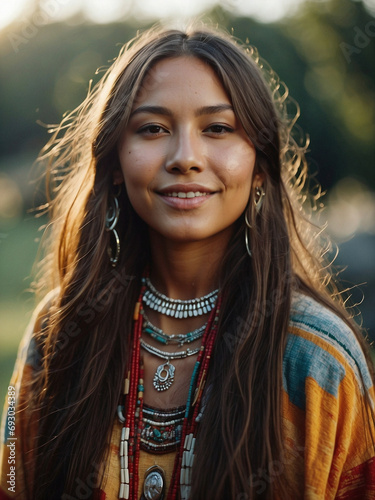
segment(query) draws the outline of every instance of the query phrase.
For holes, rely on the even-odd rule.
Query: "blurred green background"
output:
[[[354,303],[359,301],[364,323],[371,338],[375,340],[375,151],[375,79],[375,1],[333,0],[304,1],[300,0],[229,0],[216,5],[210,0],[183,2],[168,0],[135,2],[131,0],[45,0],[14,0],[0,5],[0,233],[0,399],[4,396],[15,359],[18,344],[35,304],[30,288],[32,281],[32,265],[35,258],[41,233],[38,229],[46,221],[35,218],[31,209],[44,199],[32,176],[32,165],[40,149],[48,139],[45,124],[58,123],[65,111],[74,109],[86,95],[90,78],[97,82],[96,69],[108,66],[122,45],[135,35],[137,31],[160,21],[165,24],[182,25],[188,17],[197,15],[227,29],[240,39],[254,45],[287,85],[291,94],[300,104],[301,116],[297,123],[310,136],[311,144],[308,156],[311,171],[327,193],[323,200],[326,207],[320,221],[327,221],[329,233],[340,249],[337,265],[346,286],[361,285],[352,291]]]

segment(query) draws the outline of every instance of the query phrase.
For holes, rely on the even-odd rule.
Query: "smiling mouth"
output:
[[[207,196],[211,193],[196,191],[197,192],[190,191],[188,192],[173,192],[165,193],[164,195],[168,197],[187,198],[193,198],[198,197]]]

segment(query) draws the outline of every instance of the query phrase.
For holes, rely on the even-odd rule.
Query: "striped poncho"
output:
[[[375,451],[371,435],[375,435],[374,423],[366,412],[365,393],[369,396],[374,408],[375,395],[370,374],[360,345],[347,325],[333,313],[310,298],[299,294],[294,297],[283,364],[283,415],[285,455],[283,460],[271,464],[267,473],[258,475],[255,481],[255,493],[261,494],[269,482],[274,482],[280,474],[288,470],[298,497],[289,500],[375,500]],[[21,443],[30,442],[30,429],[24,429],[21,415],[12,420],[9,408],[28,401],[27,382],[33,375],[38,359],[33,338],[35,318],[22,341],[10,386],[15,388],[16,397],[14,401],[7,398],[3,419],[2,435],[3,439],[0,490],[0,499],[17,498],[26,499],[20,449]],[[104,472],[103,489],[96,493],[97,498],[111,500],[118,498],[120,470],[119,455],[120,424],[115,419],[108,461],[100,467]],[[142,451],[139,468],[140,477],[150,465],[157,463],[166,470],[168,483],[176,454],[154,455]],[[68,498],[89,498],[92,484],[81,479],[77,486],[76,495]],[[15,435],[11,435],[13,421],[15,425]]]

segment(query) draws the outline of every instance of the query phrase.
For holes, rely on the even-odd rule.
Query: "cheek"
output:
[[[223,165],[223,158],[221,158],[221,162],[224,168],[222,168],[222,179],[227,188],[230,188],[248,193],[250,192],[254,170],[255,164],[255,154],[252,150],[250,151],[245,149],[244,152],[240,150],[231,155],[228,155],[225,160],[225,164]]]
[[[122,171],[126,186],[134,188],[147,186],[152,180],[154,176],[152,161],[144,151],[138,151],[128,148],[121,151],[120,162]]]

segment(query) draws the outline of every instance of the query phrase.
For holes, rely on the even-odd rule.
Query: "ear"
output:
[[[262,173],[258,173],[253,176],[252,184],[252,188],[260,187],[263,186],[264,182],[265,175]]]
[[[121,170],[117,169],[115,169],[112,174],[113,181],[113,185],[119,185],[125,182]]]

